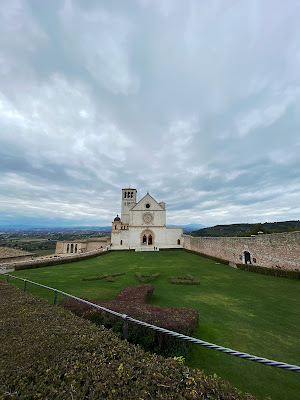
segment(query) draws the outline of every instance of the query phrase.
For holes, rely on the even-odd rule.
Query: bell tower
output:
[[[122,189],[122,203],[121,216],[121,220],[123,224],[129,224],[129,211],[136,203],[136,197],[137,191],[136,189],[128,188],[124,188],[126,189]]]

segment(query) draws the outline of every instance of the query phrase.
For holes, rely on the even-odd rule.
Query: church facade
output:
[[[166,228],[166,210],[164,202],[157,202],[148,192],[140,201],[136,201],[137,189],[126,188],[122,190],[122,198],[121,217],[117,216],[112,223],[111,244],[111,250],[131,249],[135,249],[136,251],[160,249],[161,248],[182,248],[182,228]]]

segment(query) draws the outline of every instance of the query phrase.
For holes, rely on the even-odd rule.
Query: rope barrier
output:
[[[276,361],[261,357],[259,357],[238,351],[211,343],[176,332],[150,324],[133,318],[125,314],[122,314],[77,297],[62,291],[32,281],[7,274],[1,274],[10,277],[24,281],[25,284],[29,283],[55,292],[55,296],[59,293],[63,295],[86,304],[98,309],[109,313],[118,317],[122,318],[125,324],[127,324],[129,320],[131,322],[153,330],[161,332],[179,339],[185,340],[190,342],[196,344],[218,351],[234,356],[247,360],[274,367],[295,372],[300,373],[300,367],[295,365],[285,363]],[[56,302],[56,296],[54,301]]]

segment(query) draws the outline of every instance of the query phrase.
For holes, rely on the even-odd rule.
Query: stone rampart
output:
[[[200,253],[219,258],[235,263],[245,263],[250,260],[251,264],[271,268],[278,268],[290,270],[300,269],[300,261],[299,257],[300,251],[300,232],[293,232],[289,233],[260,234],[253,237],[194,237],[187,235],[183,235],[183,248]]]
[[[34,259],[26,261],[13,262],[9,263],[1,263],[0,268],[2,273],[10,270],[14,270],[18,266],[21,270],[23,266],[24,269],[31,268],[37,268],[41,266],[47,266],[61,264],[69,263],[82,260],[82,259],[95,257],[100,254],[107,253],[109,250],[109,246],[105,249],[99,249],[92,251],[79,254],[70,255],[62,256],[47,257],[38,259]]]

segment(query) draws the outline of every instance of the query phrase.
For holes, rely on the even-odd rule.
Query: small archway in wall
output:
[[[69,253],[70,247],[69,243],[68,245],[67,243],[67,253]]]
[[[71,247],[71,248],[70,252],[73,253],[74,249],[74,244],[72,242]]]
[[[177,245],[180,245],[180,239],[177,240]]]
[[[123,241],[121,239],[120,244],[121,245],[123,245]]]
[[[153,232],[152,231],[152,230],[147,229],[142,232],[140,236],[140,240],[141,244],[146,245],[153,245],[155,240],[155,237]]]
[[[77,253],[77,244],[75,244],[75,253]]]
[[[246,251],[244,251],[244,264],[251,264],[251,256],[250,252]]]

